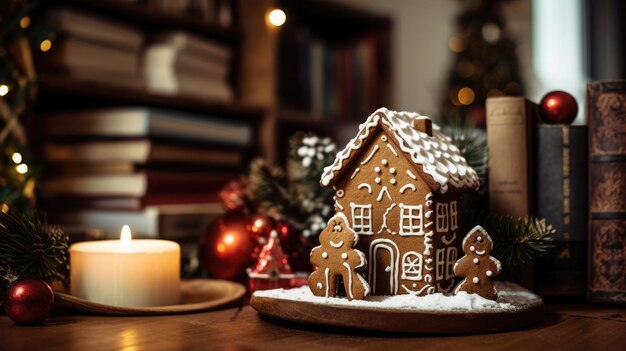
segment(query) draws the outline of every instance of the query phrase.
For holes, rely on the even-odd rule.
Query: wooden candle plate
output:
[[[474,310],[463,308],[448,309],[421,307],[412,308],[402,307],[387,307],[376,302],[351,304],[344,300],[319,298],[313,297],[310,291],[299,296],[293,293],[272,293],[268,291],[253,294],[250,305],[261,314],[270,317],[302,323],[391,332],[429,334],[473,334],[497,332],[522,328],[540,321],[543,315],[544,305],[540,297],[512,283],[497,283],[500,296],[498,302],[507,303],[507,308],[499,308]]]
[[[201,279],[181,281],[181,303],[177,305],[152,307],[125,307],[102,304],[86,300],[61,292],[55,292],[55,303],[57,303],[63,308],[100,314],[138,316],[139,315],[161,315],[190,313],[204,311],[236,301],[242,298],[246,294],[246,289],[243,285],[233,282],[223,280]]]

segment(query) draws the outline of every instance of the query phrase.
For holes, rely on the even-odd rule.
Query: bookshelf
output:
[[[374,14],[326,0],[291,1],[287,0],[263,0],[240,7],[240,17],[243,40],[242,45],[242,73],[240,84],[243,101],[248,101],[263,105],[268,111],[266,126],[261,135],[264,142],[264,152],[276,161],[285,161],[288,139],[295,131],[310,131],[323,136],[335,137],[341,125],[358,123],[379,106],[388,106],[391,101],[391,67],[390,40],[392,20],[388,17]],[[286,24],[279,28],[269,27],[259,15],[274,6],[284,10],[287,16]]]

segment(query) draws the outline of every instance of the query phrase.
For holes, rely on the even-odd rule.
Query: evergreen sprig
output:
[[[513,268],[525,266],[535,262],[546,254],[554,247],[553,242],[553,235],[555,231],[552,226],[543,219],[532,217],[520,218],[507,215],[489,214],[482,210],[466,210],[464,213],[464,224],[463,233],[467,233],[474,226],[478,224],[485,228],[493,240],[494,244],[492,255],[501,261],[505,268]]]
[[[453,144],[458,147],[461,153],[469,165],[476,171],[483,186],[486,185],[488,165],[487,141],[485,132],[473,126],[467,120],[463,121],[459,118],[448,118],[442,128],[442,132],[451,138]]]
[[[58,280],[63,280],[67,279],[68,263],[68,237],[57,227],[48,225],[47,220],[28,213],[19,211],[4,204],[0,214],[0,290],[5,289],[10,283],[11,275],[20,278],[31,278],[43,280],[49,283]]]

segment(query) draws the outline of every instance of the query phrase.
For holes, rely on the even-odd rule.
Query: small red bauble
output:
[[[7,292],[4,307],[6,314],[17,324],[34,324],[43,322],[49,314],[54,302],[54,294],[50,286],[46,283],[40,280],[32,279],[25,279],[16,282],[11,285]]]
[[[569,124],[574,121],[578,112],[578,106],[574,97],[569,93],[562,91],[553,91],[546,94],[541,100],[539,107],[539,111],[542,119],[545,123],[554,124]]]
[[[264,217],[257,215],[248,215],[237,212],[230,212],[219,217],[207,227],[200,239],[199,258],[204,269],[211,277],[246,282],[246,270],[256,259],[260,250],[259,241],[263,241],[269,234],[270,227]]]

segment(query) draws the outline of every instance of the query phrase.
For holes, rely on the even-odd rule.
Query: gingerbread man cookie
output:
[[[346,215],[339,213],[330,219],[327,226],[319,236],[320,245],[311,250],[310,261],[316,269],[308,278],[309,286],[314,296],[333,297],[337,295],[338,280],[341,276],[346,292],[346,296],[349,300],[365,298],[369,293],[370,289],[368,284],[357,271],[366,265],[365,255],[360,251],[353,248],[359,238],[349,226]]]
[[[491,238],[481,226],[475,226],[465,237],[462,244],[465,255],[456,262],[454,266],[454,273],[457,277],[464,278],[455,289],[455,294],[461,291],[477,294],[487,299],[496,300],[497,292],[490,279],[500,274],[501,268],[501,264],[496,258],[489,256],[493,247],[493,242]]]

